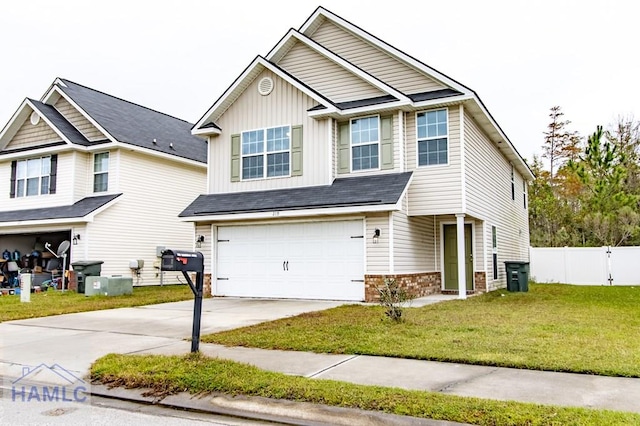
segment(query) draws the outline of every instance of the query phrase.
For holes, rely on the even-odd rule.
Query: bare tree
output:
[[[567,127],[571,122],[568,120],[561,120],[564,115],[560,106],[552,106],[550,110],[549,116],[551,120],[547,127],[547,131],[543,132],[545,137],[542,157],[548,159],[550,163],[550,181],[553,183],[556,171],[564,165],[567,160],[576,160],[580,150],[580,137],[577,132],[568,130]]]

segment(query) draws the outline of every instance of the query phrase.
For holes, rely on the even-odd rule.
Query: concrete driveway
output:
[[[6,322],[0,324],[0,376],[7,378],[17,378],[22,376],[24,367],[34,367],[43,363],[47,365],[57,364],[63,368],[79,376],[85,376],[94,360],[108,353],[162,352],[163,347],[175,346],[178,342],[191,337],[193,310],[193,300],[140,307],[106,310]],[[201,331],[203,335],[208,333],[245,326],[308,312],[322,310],[340,305],[344,302],[296,300],[214,298],[203,300],[203,307]],[[30,377],[33,381],[55,382],[57,378],[46,375],[47,370],[43,369],[42,376],[34,375]]]

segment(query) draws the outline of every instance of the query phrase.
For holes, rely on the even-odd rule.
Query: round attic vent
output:
[[[263,96],[269,95],[272,92],[273,88],[273,80],[269,77],[265,77],[260,80],[260,81],[258,85],[258,92]]]
[[[33,111],[30,116],[30,121],[32,125],[36,125],[39,123],[40,117],[37,113],[38,112]]]

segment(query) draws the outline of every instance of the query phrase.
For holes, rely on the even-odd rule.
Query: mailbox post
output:
[[[195,296],[192,333],[191,352],[198,352],[199,348],[201,321],[204,275],[204,261],[202,253],[198,252],[175,250],[166,250],[162,251],[161,271],[181,271]],[[188,272],[196,272],[196,283],[194,284],[188,274]]]

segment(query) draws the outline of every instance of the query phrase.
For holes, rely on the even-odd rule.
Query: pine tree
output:
[[[543,133],[545,137],[542,157],[548,159],[550,164],[550,172],[549,177],[552,184],[554,183],[555,173],[567,160],[576,159],[580,149],[580,138],[577,132],[567,130],[567,126],[571,123],[569,120],[561,120],[564,115],[560,106],[553,106],[550,110],[549,116],[551,120],[547,127],[547,131]]]

